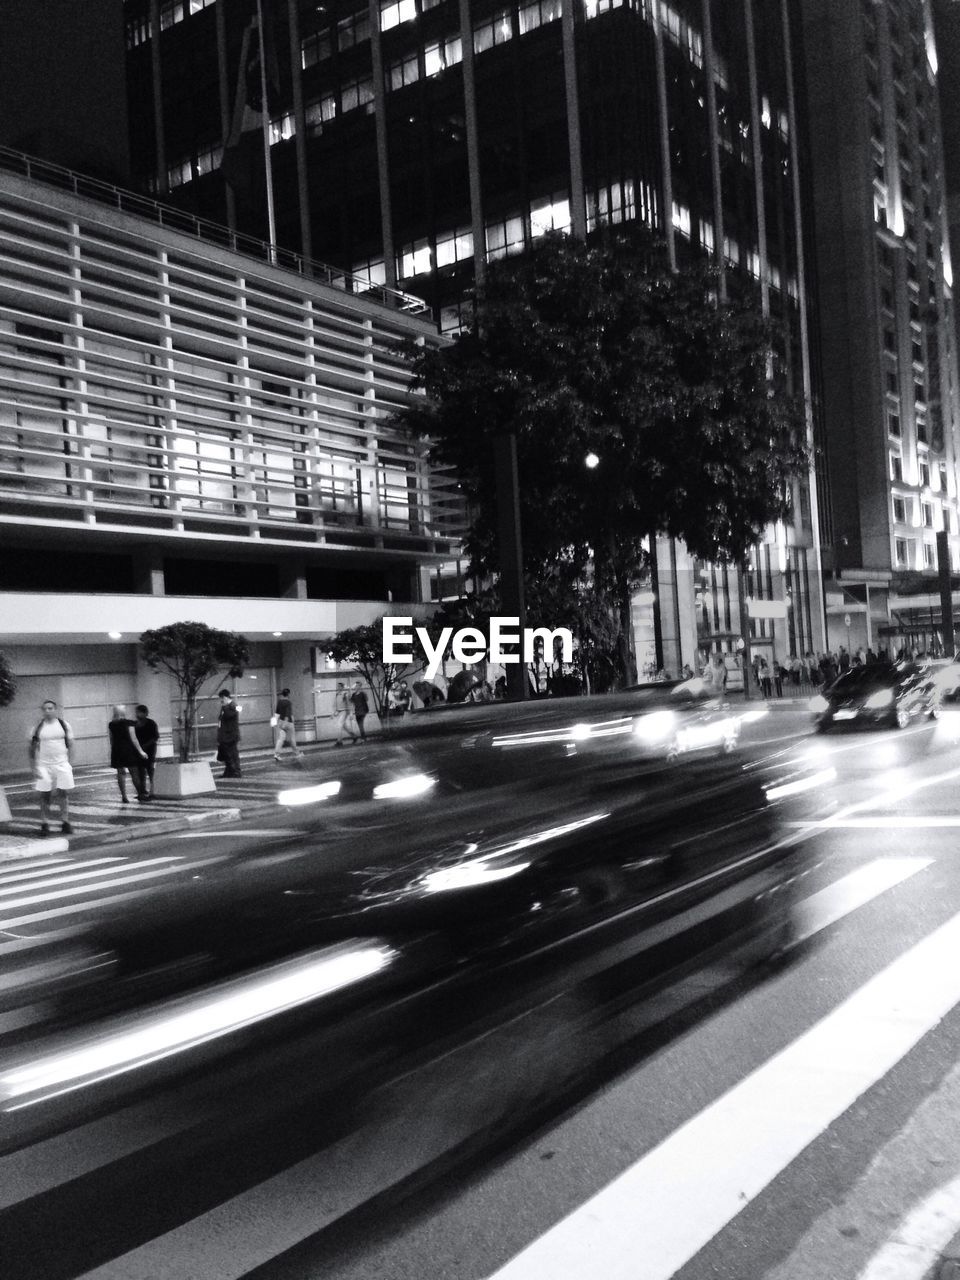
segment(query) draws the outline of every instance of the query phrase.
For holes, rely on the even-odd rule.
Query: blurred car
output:
[[[955,702],[960,701],[960,654],[951,660],[947,659],[935,660],[932,664],[931,676],[940,691],[942,702]]]
[[[912,662],[899,662],[894,664],[872,663],[851,668],[810,701],[810,708],[814,715],[817,729],[821,731],[837,725],[905,728],[912,719],[919,717],[939,718],[941,706],[941,692],[931,671]]]

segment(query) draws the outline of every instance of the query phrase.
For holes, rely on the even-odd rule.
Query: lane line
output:
[[[857,1280],[921,1280],[931,1275],[933,1267],[960,1227],[960,1178],[956,1178],[936,1191],[912,1210],[901,1222],[889,1240],[871,1259]]]
[[[784,825],[794,829],[812,830],[837,828],[842,829],[884,829],[895,830],[953,828],[960,827],[960,815],[902,817],[898,815],[835,819],[831,818],[819,820],[789,822]]]
[[[879,858],[861,867],[802,901],[797,907],[797,942],[810,937],[931,865],[934,859],[926,857],[904,857],[900,858]]]
[[[579,1280],[594,1275],[610,1280],[668,1280],[742,1211],[786,1167],[865,1092],[892,1069],[960,1000],[960,968],[955,961],[960,942],[960,918],[958,914],[872,979],[826,1017],[675,1132],[641,1160],[495,1272],[489,1280]]]

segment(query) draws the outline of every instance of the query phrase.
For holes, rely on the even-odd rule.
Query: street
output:
[[[471,1096],[510,1086],[516,1046],[502,1039],[495,1054],[419,1068],[381,1094],[263,1133],[257,1150],[248,1135],[233,1142],[234,1168],[195,1137],[210,1100],[199,1080],[181,1088],[176,1105],[145,1100],[0,1159],[4,1275],[139,1280],[255,1277],[259,1280],[415,1280],[575,1280],[579,1278],[789,1280],[925,1277],[960,1225],[957,1037],[960,1032],[960,871],[957,861],[960,714],[948,708],[939,723],[919,722],[904,730],[812,735],[804,706],[779,704],[744,728],[744,739],[769,756],[801,750],[829,780],[817,794],[817,815],[798,827],[817,854],[799,909],[800,941],[787,965],[748,973],[724,960],[681,980],[644,1010],[624,1009],[600,1073],[511,1134],[471,1142],[482,1122]],[[144,893],[183,861],[193,866],[288,833],[290,822],[262,814],[253,830],[186,831],[154,842],[8,861],[0,875],[0,929],[14,932],[81,920],[101,898]],[[71,1220],[71,1248],[43,1254],[44,1223],[61,1222]],[[564,1046],[545,1012],[543,1071]],[[254,775],[263,794],[291,773],[269,765]]]

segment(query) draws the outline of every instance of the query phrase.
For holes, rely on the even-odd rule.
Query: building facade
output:
[[[864,0],[836,5],[832,0],[803,0],[822,352],[824,418],[834,517],[834,535],[827,598],[832,643],[928,649],[942,643],[937,582],[937,532],[947,532],[951,570],[960,571],[958,472],[960,417],[957,376],[957,340],[938,96],[938,58],[928,0]]]
[[[673,258],[710,254],[721,268],[723,291],[747,291],[782,328],[789,389],[805,397],[810,445],[819,440],[816,347],[807,273],[805,126],[796,73],[801,53],[794,0],[760,4],[752,0],[531,0],[339,0],[322,6],[300,0],[260,0],[270,47],[267,108],[278,243],[319,256],[362,278],[425,297],[442,332],[459,329],[471,288],[489,260],[521,250],[549,228],[584,236],[604,224],[638,221],[663,237]],[[125,0],[132,150],[141,186],[195,213],[262,236],[268,231],[263,176],[229,187],[219,167],[234,116],[240,56],[249,45],[251,7],[204,0]],[[697,649],[731,646],[741,632],[740,595],[756,600],[751,629],[756,642],[781,658],[823,646],[819,547],[830,531],[824,469],[817,485],[806,475],[795,484],[791,520],[770,531],[741,584],[738,576],[693,563],[678,546],[658,548],[659,590],[676,596],[659,613],[642,597],[634,614],[641,666],[661,656],[669,669],[695,662]]]
[[[359,297],[338,275],[298,274],[218,246],[178,214],[179,231],[168,229],[169,211],[42,163],[4,153],[0,165],[0,643],[19,679],[19,696],[0,721],[0,763],[23,768],[24,741],[42,697],[57,699],[78,734],[80,762],[103,762],[110,704],[147,702],[169,738],[178,714],[168,686],[138,662],[136,639],[146,629],[191,619],[245,634],[253,643],[252,667],[236,685],[244,703],[245,741],[265,743],[277,687],[291,687],[301,732],[312,739],[330,722],[334,676],[315,655],[319,639],[401,605],[414,611],[430,597],[429,570],[454,554],[464,524],[457,489],[389,419],[410,395],[399,341],[437,342],[436,329],[407,296],[379,289]],[[210,700],[201,723],[201,748],[211,744],[216,715]]]

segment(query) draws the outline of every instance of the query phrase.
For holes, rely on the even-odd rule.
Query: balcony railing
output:
[[[103,204],[166,229],[298,274],[318,282],[411,315],[427,315],[430,309],[421,298],[364,279],[284,248],[195,216],[185,211],[16,150],[0,146],[0,169]]]

